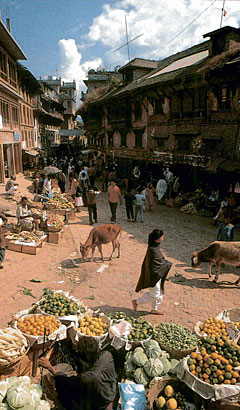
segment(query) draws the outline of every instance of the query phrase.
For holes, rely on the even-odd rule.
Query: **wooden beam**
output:
[[[153,88],[153,90],[160,100],[162,98],[162,94],[161,96],[155,88]]]

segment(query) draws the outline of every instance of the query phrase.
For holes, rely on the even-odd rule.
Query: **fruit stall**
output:
[[[101,350],[108,350],[113,354],[116,370],[119,394],[115,400],[113,409],[169,410],[235,410],[240,409],[240,347],[239,343],[240,329],[240,309],[231,309],[197,324],[193,331],[179,324],[161,322],[154,326],[143,317],[129,316],[124,312],[114,312],[104,313],[99,310],[91,310],[81,301],[66,292],[59,290],[45,289],[40,299],[27,309],[13,315],[8,327],[0,330],[0,409],[46,410],[54,407],[54,386],[37,366],[38,358],[47,355],[53,365],[65,363],[70,364],[75,371],[77,365],[72,354],[72,346],[83,338],[94,338],[98,343]]]

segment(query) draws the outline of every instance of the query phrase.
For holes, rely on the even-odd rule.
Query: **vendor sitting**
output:
[[[16,211],[16,215],[18,219],[18,222],[21,226],[23,231],[24,230],[30,231],[34,228],[33,227],[37,230],[39,229],[39,222],[32,217],[32,211],[29,209],[28,204],[28,200],[26,197],[22,197],[20,204],[17,209]]]
[[[116,378],[113,358],[110,352],[106,351],[100,351],[96,339],[86,337],[81,339],[75,346],[76,351],[79,357],[78,362],[78,375],[69,377],[65,374],[61,372],[57,372],[46,358],[39,359],[39,365],[47,369],[54,377],[58,396],[62,404],[66,410],[111,410],[116,391]]]

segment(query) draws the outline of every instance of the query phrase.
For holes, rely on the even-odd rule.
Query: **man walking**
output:
[[[96,195],[100,194],[100,192],[99,190],[95,190],[95,188],[91,187],[86,191],[87,204],[89,216],[89,224],[92,225],[93,223],[93,217],[96,224],[97,222],[97,212],[96,199]]]
[[[114,180],[111,180],[110,182],[110,186],[109,186],[107,191],[108,193],[108,198],[111,211],[111,220],[112,222],[116,222],[116,214],[118,203],[119,201],[121,206],[121,193],[119,188]]]

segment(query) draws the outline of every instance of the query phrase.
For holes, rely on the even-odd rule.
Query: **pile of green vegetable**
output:
[[[153,331],[153,327],[151,323],[146,320],[142,318],[138,318],[130,317],[126,319],[132,326],[132,330],[128,337],[129,340],[134,341],[144,340],[148,339],[152,337]]]
[[[11,377],[4,380],[0,382],[0,410],[50,410],[51,408],[49,403],[45,400],[41,400],[42,394],[42,388],[40,385],[31,383],[31,379],[27,376],[23,376],[19,377]]]
[[[187,328],[179,324],[161,322],[154,330],[154,339],[158,341],[160,345],[164,345],[169,347],[170,349],[177,350],[187,350],[195,347],[198,343],[198,339],[196,335],[191,331]]]
[[[62,293],[55,293],[55,292],[48,289],[48,291],[44,293],[42,300],[40,302],[40,307],[42,311],[48,314],[58,316],[64,316],[73,315],[77,314],[80,310],[80,308],[78,304],[67,297]]]
[[[116,323],[120,320],[126,319],[127,317],[127,316],[124,312],[118,311],[120,312],[112,312],[107,314],[107,316],[111,319],[112,319],[113,324],[114,323]]]
[[[143,343],[143,347],[138,347],[131,351],[127,353],[125,359],[124,368],[125,374],[127,378],[133,380],[138,384],[144,384],[146,387],[154,377],[165,376],[169,373],[173,371],[178,364],[178,360],[173,359],[169,359],[168,353],[162,351],[159,345],[156,341],[152,340],[148,340]]]
[[[128,321],[131,325],[132,326],[132,330],[130,334],[128,336],[128,340],[133,341],[145,340],[151,338],[153,333],[153,327],[151,323],[144,319],[140,317],[140,318],[129,317],[123,312],[116,312],[108,314],[108,316],[111,320],[112,318],[113,324],[118,322],[120,320],[124,320]]]

